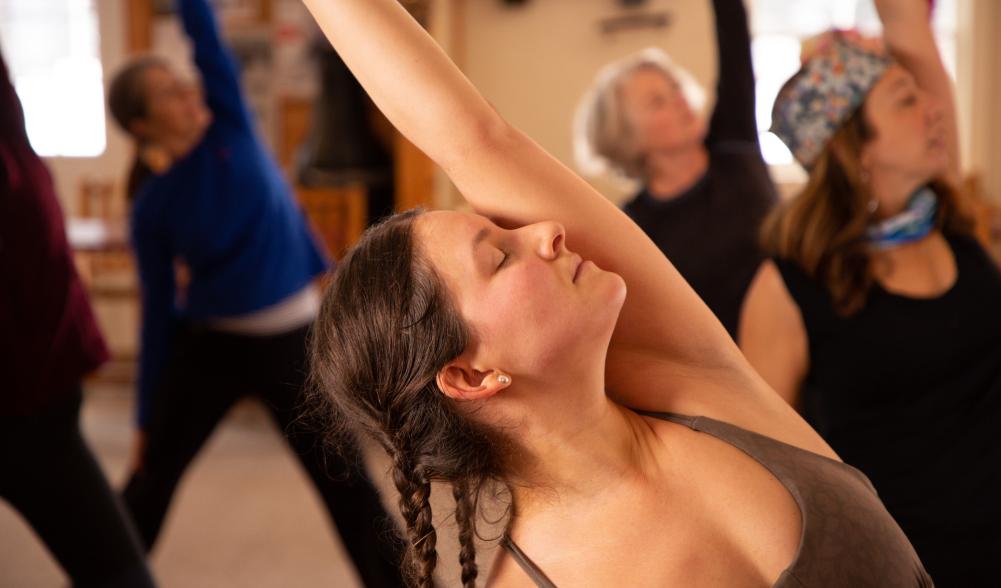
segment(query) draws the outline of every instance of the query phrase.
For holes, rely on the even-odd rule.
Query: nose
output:
[[[925,116],[926,122],[930,125],[937,123],[943,118],[944,114],[943,106],[940,100],[933,96],[927,93],[924,93],[925,107]]]
[[[564,243],[565,239],[565,229],[561,223],[550,221],[537,223],[531,226],[537,238],[537,251],[539,256],[548,260],[558,258],[561,254],[565,247]]]

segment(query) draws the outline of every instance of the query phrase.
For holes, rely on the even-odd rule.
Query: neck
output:
[[[529,513],[537,508],[551,506],[554,500],[560,503],[576,503],[582,500],[593,500],[608,492],[623,488],[624,482],[648,479],[657,467],[652,445],[654,433],[643,418],[609,399],[599,381],[597,389],[586,392],[578,386],[566,391],[571,397],[552,389],[533,394],[532,398],[543,399],[524,412],[528,415],[519,425],[519,444],[526,457],[515,468],[512,486],[519,514]],[[573,398],[574,411],[567,411],[567,398]]]
[[[157,144],[149,143],[139,147],[139,157],[152,172],[156,174],[162,174],[170,168],[173,162],[173,158],[169,150]]]
[[[194,148],[195,143],[188,139],[177,137],[148,142],[141,146],[139,155],[146,164],[154,173],[161,174],[168,170],[175,162],[189,153]]]
[[[901,203],[893,210],[884,210],[882,206],[877,209],[874,216],[877,221],[889,218],[903,211],[911,195],[929,181],[892,175],[874,175],[871,180],[870,189],[872,196],[880,202],[886,202]]]
[[[648,182],[648,189],[654,198],[666,200],[676,197],[692,187],[695,183],[705,175],[708,167],[708,153],[703,143],[694,143],[686,148],[655,152],[648,155],[646,159],[646,175]]]
[[[945,240],[941,230],[933,229],[928,235],[921,239],[895,247],[881,250],[873,250],[869,253],[875,263],[874,268],[878,276],[883,277],[892,272],[893,268],[914,259],[923,258],[941,242]]]

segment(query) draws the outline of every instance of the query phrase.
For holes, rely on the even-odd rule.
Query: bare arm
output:
[[[930,8],[928,0],[875,0],[875,4],[884,28],[884,38],[888,49],[895,59],[913,75],[919,87],[936,99],[942,106],[945,119],[947,147],[950,155],[950,167],[945,180],[955,186],[960,185],[960,167],[958,123],[953,87],[936,45],[930,21]]]
[[[567,247],[624,277],[630,291],[609,354],[609,363],[654,359],[665,369],[688,373],[694,369],[727,367],[750,371],[723,327],[651,241],[622,212],[527,137],[504,122],[434,42],[394,0],[304,0],[325,33],[377,105],[404,135],[441,166],[477,211],[507,224],[521,225],[544,220],[557,220],[567,227]]]
[[[749,289],[743,305],[738,336],[740,347],[751,364],[772,388],[793,407],[799,407],[800,389],[808,368],[808,338],[799,309],[787,290],[780,273],[773,262],[767,261],[762,264]]]

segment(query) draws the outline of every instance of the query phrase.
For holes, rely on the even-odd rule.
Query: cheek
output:
[[[649,145],[660,145],[669,147],[686,143],[694,139],[700,138],[701,130],[701,125],[698,119],[687,106],[679,106],[678,108],[666,109],[654,116],[650,125],[647,139]]]
[[[901,125],[898,120],[895,125],[886,125],[881,129],[876,129],[876,138],[869,144],[869,148],[877,164],[883,166],[904,167],[915,161],[915,154],[919,153],[924,143],[907,125]]]
[[[567,292],[561,288],[550,268],[545,267],[541,264],[526,264],[526,266],[510,270],[495,279],[482,301],[485,309],[493,309],[493,315],[502,319],[505,325],[519,323],[522,329],[526,325],[549,323],[560,310],[566,307]]]
[[[533,370],[548,363],[554,353],[565,348],[568,338],[578,331],[575,318],[576,300],[550,269],[540,266],[533,268],[520,268],[496,279],[486,290],[470,311],[479,319],[472,321],[484,340],[495,348],[499,359],[513,369]]]

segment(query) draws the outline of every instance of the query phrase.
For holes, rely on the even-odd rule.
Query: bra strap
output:
[[[662,420],[670,421],[675,423],[684,425],[696,430],[696,422],[699,417],[690,416],[667,412],[661,412],[632,409],[635,413],[645,416]]]
[[[510,554],[518,564],[534,582],[538,588],[556,588],[556,586],[534,562],[505,534],[501,540],[501,544]]]

